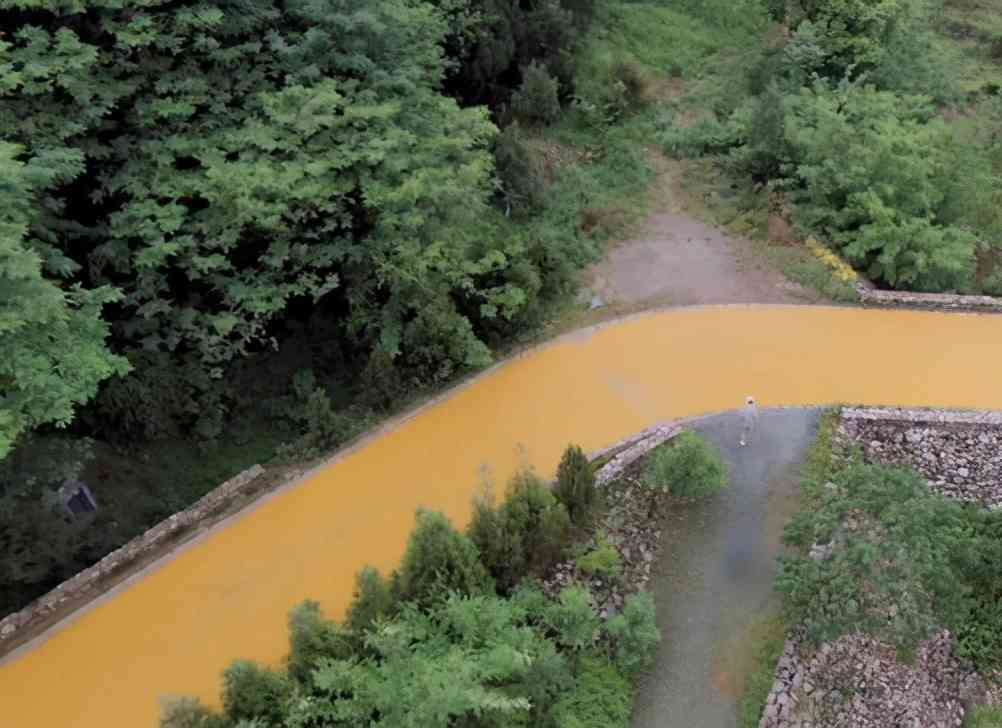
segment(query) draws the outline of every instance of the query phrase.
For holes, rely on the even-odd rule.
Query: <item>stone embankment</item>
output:
[[[591,455],[592,462],[608,459],[596,472],[596,483],[601,488],[616,487],[615,493],[610,493],[607,510],[595,531],[618,552],[623,571],[616,579],[582,574],[573,559],[558,563],[543,582],[544,592],[555,597],[562,589],[575,583],[587,585],[603,618],[609,617],[621,609],[627,596],[645,588],[650,580],[652,566],[656,559],[661,539],[661,515],[657,507],[656,496],[642,486],[637,476],[639,461],[653,449],[677,436],[684,429],[678,421],[655,426]],[[594,537],[587,546],[598,546]]]
[[[919,409],[883,408],[845,408],[842,413],[839,434],[843,441],[861,446],[865,460],[889,465],[906,463],[925,477],[932,489],[948,497],[975,503],[992,509],[1002,507],[1002,412],[939,411]]]
[[[879,290],[865,285],[857,284],[855,288],[860,302],[863,306],[891,308],[910,308],[926,310],[997,313],[1002,313],[1002,298],[988,296],[924,293]]]
[[[844,636],[815,650],[806,649],[794,638],[788,639],[777,666],[777,683],[784,687],[771,693],[759,728],[827,728],[831,727],[878,728],[897,726],[904,728],[955,728],[962,725],[966,700],[984,701],[984,688],[981,679],[954,656],[952,636],[943,631],[919,645],[913,665],[897,661],[894,649],[868,636],[857,634]]]
[[[97,596],[109,586],[109,582],[129,568],[156,554],[174,538],[202,524],[230,505],[236,497],[246,491],[249,485],[264,472],[260,465],[254,465],[217,487],[188,508],[171,516],[109,554],[92,566],[82,571],[19,611],[6,616],[0,622],[0,654],[4,653],[9,645],[20,639],[28,631],[45,626],[60,615],[68,607]]]
[[[830,728],[837,726],[860,728],[895,726],[922,728],[954,728],[962,725],[966,708],[974,703],[1002,704],[1002,690],[997,675],[985,680],[955,656],[953,637],[944,630],[919,646],[915,663],[907,666],[895,660],[895,649],[865,635],[848,635],[811,651],[795,634],[788,639],[777,667],[776,679],[759,728]],[[932,488],[947,497],[977,503],[988,508],[1002,508],[1002,412],[889,408],[847,408],[842,409],[835,448],[860,447],[865,460],[889,465],[908,464],[924,476]]]

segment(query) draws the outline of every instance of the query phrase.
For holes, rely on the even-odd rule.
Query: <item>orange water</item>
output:
[[[670,311],[645,315],[594,331],[567,336],[544,349],[519,357],[293,488],[262,504],[55,633],[40,646],[0,665],[0,727],[5,728],[142,728],[156,725],[159,695],[195,694],[214,703],[221,669],[238,656],[277,663],[286,651],[285,613],[302,598],[317,598],[329,614],[339,616],[350,597],[353,575],[366,561],[388,571],[400,557],[416,506],[437,507],[462,525],[482,465],[501,481],[524,459],[549,474],[568,441],[592,450],[659,420],[740,406],[746,394],[756,395],[762,405],[846,402],[1002,408],[1002,317],[798,307],[722,307]]]

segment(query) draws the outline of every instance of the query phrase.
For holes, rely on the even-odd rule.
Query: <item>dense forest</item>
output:
[[[15,609],[252,462],[314,458],[410,401],[490,362],[497,353],[537,335],[575,296],[580,272],[642,206],[652,144],[709,169],[741,194],[742,215],[784,214],[802,235],[814,235],[882,286],[1002,293],[1002,269],[995,270],[999,239],[1000,39],[993,0],[790,0],[669,0],[635,3],[616,0],[231,0],[0,0],[0,352],[0,614]],[[91,485],[100,507],[91,516],[66,519],[55,490],[73,476]]]
[[[5,605],[63,578],[111,544],[53,514],[52,489],[93,457],[93,437],[132,457],[156,441],[214,444],[229,432],[235,414],[263,402],[253,416],[280,425],[292,456],[310,456],[350,435],[404,396],[490,362],[491,349],[536,323],[550,302],[571,291],[574,272],[598,250],[572,226],[526,222],[540,195],[513,114],[529,125],[552,121],[570,87],[570,57],[592,14],[588,0],[548,2],[374,0],[370,2],[39,2],[0,4],[0,114],[5,132],[0,149],[4,201],[0,261],[3,355],[0,372],[0,509]],[[146,525],[198,496],[169,486],[131,504]],[[49,438],[55,428],[68,428],[73,440]]]

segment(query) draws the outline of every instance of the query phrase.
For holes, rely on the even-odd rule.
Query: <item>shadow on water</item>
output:
[[[749,447],[737,448],[741,422],[737,413],[728,413],[703,419],[695,428],[719,448],[731,471],[729,488],[704,502],[674,508],[666,517],[661,555],[653,585],[663,639],[653,669],[641,680],[633,722],[633,728],[737,728],[738,704],[752,657],[754,625],[773,607],[773,585],[783,526],[796,508],[800,466],[815,433],[820,409],[763,411]]]

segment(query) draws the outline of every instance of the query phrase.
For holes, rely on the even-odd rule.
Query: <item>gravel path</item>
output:
[[[747,448],[736,447],[741,425],[737,412],[709,417],[694,428],[720,448],[730,470],[730,486],[718,496],[671,514],[663,536],[661,559],[653,583],[663,639],[654,666],[641,682],[633,722],[634,728],[734,728],[738,725],[737,700],[741,689],[748,641],[745,637],[752,622],[772,606],[773,583],[782,527],[796,505],[799,466],[816,430],[819,409],[786,409],[762,412],[757,430]]]
[[[640,236],[618,244],[591,271],[591,292],[605,303],[637,304],[642,303],[680,305],[722,303],[796,303],[806,301],[804,290],[754,256],[748,241],[735,238],[680,211],[656,213],[648,219]]]

